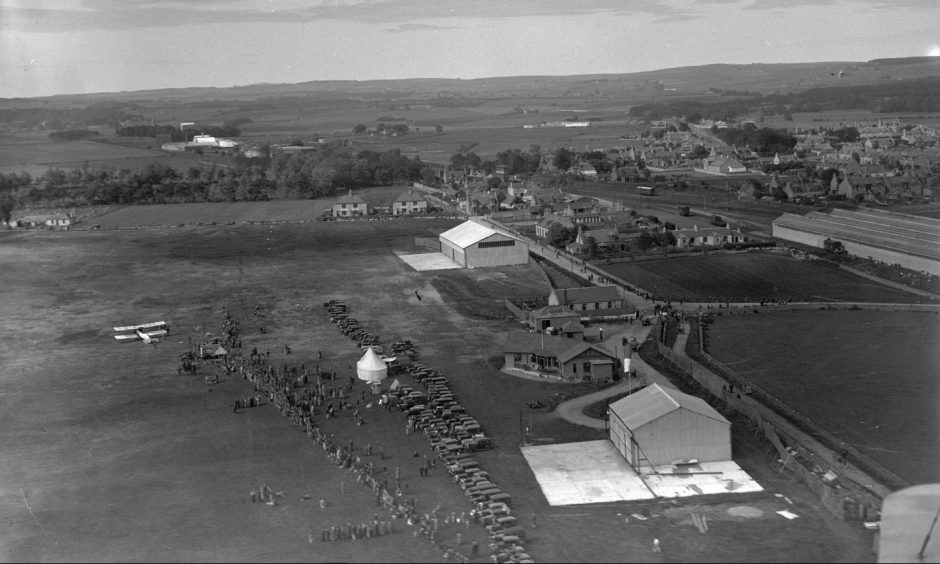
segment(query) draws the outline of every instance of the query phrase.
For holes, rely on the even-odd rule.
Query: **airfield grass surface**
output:
[[[914,484],[940,481],[940,422],[936,408],[940,399],[940,381],[937,376],[940,365],[940,318],[935,312],[850,311],[828,311],[776,312],[757,315],[716,316],[707,329],[707,352],[791,407],[796,405],[801,413],[858,450]]]
[[[243,346],[271,352],[271,362],[313,365],[322,350],[321,364],[350,376],[360,351],[328,319],[321,303],[330,297],[346,300],[352,315],[386,342],[405,337],[416,343],[422,362],[443,372],[459,400],[493,439],[495,448],[475,455],[497,484],[513,496],[513,511],[527,530],[526,550],[538,562],[874,561],[870,532],[827,516],[810,493],[770,469],[774,454],[758,450],[737,452],[740,461],[769,492],[746,498],[729,495],[706,499],[550,508],[521,455],[519,423],[529,401],[580,388],[514,378],[498,372],[499,338],[513,322],[466,315],[471,294],[452,289],[481,289],[481,304],[500,292],[528,295],[549,291],[545,275],[534,265],[457,273],[414,272],[392,253],[393,243],[433,227],[434,220],[195,227],[138,230],[0,233],[0,255],[9,267],[0,271],[0,306],[5,336],[0,345],[3,408],[0,412],[0,515],[4,528],[0,557],[4,561],[311,561],[440,562],[440,550],[398,521],[394,535],[355,542],[320,543],[319,528],[371,519],[376,510],[372,493],[339,468],[270,405],[232,413],[232,400],[254,393],[247,382],[223,375],[223,383],[207,388],[202,376],[177,375],[178,356],[208,332],[218,333],[221,305],[241,322]],[[403,414],[364,408],[365,426],[356,427],[348,415],[318,423],[341,441],[370,442],[386,451],[388,469],[399,466],[422,513],[440,505],[443,513],[469,511],[469,502],[441,469],[419,479],[413,452],[430,453],[422,435],[405,435]],[[112,326],[161,319],[169,321],[173,333],[156,346],[115,343]],[[540,412],[540,439],[559,442],[602,438],[599,432],[566,423],[549,412]],[[278,506],[249,503],[248,493],[264,483],[286,495]],[[691,509],[709,514],[709,534],[698,534],[688,516]],[[743,520],[726,511],[741,504],[762,510],[762,518]],[[801,516],[792,522],[773,513],[788,508]],[[453,542],[455,529],[446,524],[438,539]],[[485,530],[475,525],[466,538],[484,539]],[[653,537],[662,539],[663,553],[651,553]],[[623,517],[646,509],[647,521]],[[315,504],[321,497],[330,505],[323,511]],[[478,562],[489,561],[485,543]],[[771,494],[788,495],[794,506]],[[538,514],[537,528],[526,517]]]

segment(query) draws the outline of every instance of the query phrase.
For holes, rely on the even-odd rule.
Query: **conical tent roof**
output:
[[[374,351],[370,346],[366,352],[357,363],[357,372],[359,379],[369,382],[379,382],[387,377],[387,368],[385,363]]]

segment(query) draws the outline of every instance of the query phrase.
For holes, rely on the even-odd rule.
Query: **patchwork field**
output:
[[[799,302],[861,302],[884,303],[922,303],[925,298],[869,281],[827,263],[806,261],[775,253],[759,252],[714,254],[659,260],[647,260],[598,266],[604,270],[639,287],[663,300],[694,302],[703,301],[729,301],[733,302],[788,299]]]
[[[828,311],[775,312],[757,315],[717,316],[707,330],[707,349],[710,354],[872,459],[914,484],[940,481],[940,418],[936,409],[940,402],[940,356],[940,317],[933,312]]]
[[[197,165],[200,157],[194,154],[169,154],[159,149],[159,145],[153,139],[152,148],[84,140],[55,142],[50,140],[45,134],[25,134],[0,135],[0,173],[5,174],[25,171],[35,178],[40,176],[50,168],[69,170],[87,165],[92,168],[107,168],[111,167],[135,170],[154,162],[162,162],[181,170]]]
[[[416,343],[422,362],[443,371],[460,401],[493,439],[495,448],[475,456],[513,500],[513,511],[527,531],[526,549],[536,561],[581,562],[716,561],[873,561],[870,531],[828,517],[804,488],[779,477],[771,468],[772,454],[742,445],[739,463],[769,491],[764,496],[691,500],[687,506],[669,501],[550,509],[519,449],[519,421],[528,401],[580,388],[518,379],[500,373],[492,363],[507,321],[467,315],[477,294],[482,305],[501,292],[548,292],[536,265],[469,273],[414,272],[391,252],[398,241],[453,224],[449,220],[214,226],[139,230],[0,233],[0,257],[13,267],[0,271],[0,314],[5,337],[0,343],[3,409],[0,413],[0,517],[5,525],[0,559],[7,561],[309,561],[440,562],[442,550],[398,521],[395,535],[359,541],[320,543],[319,528],[372,519],[376,511],[372,492],[351,479],[269,404],[233,414],[232,400],[254,393],[249,383],[223,373],[221,385],[207,386],[202,377],[178,375],[179,355],[208,333],[218,333],[222,305],[241,323],[245,352],[256,346],[277,364],[322,364],[349,375],[360,351],[326,317],[321,303],[333,297],[345,300],[362,324],[388,341],[407,337]],[[404,433],[402,414],[364,409],[365,425],[357,428],[349,415],[317,422],[340,440],[383,447],[389,474],[399,466],[421,511],[461,512],[471,508],[459,488],[440,470],[420,479],[412,453],[429,453],[424,436]],[[116,344],[110,327],[166,318],[173,331],[160,345]],[[596,430],[573,426],[545,411],[541,436],[556,442],[602,439]],[[248,494],[264,483],[286,495],[276,507],[250,503]],[[688,512],[708,513],[709,534],[697,533]],[[456,528],[445,524],[438,539],[442,547],[454,546]],[[466,529],[466,539],[485,538],[481,526]],[[801,517],[790,522],[774,512],[792,510]],[[663,554],[651,553],[653,537],[662,539]],[[485,545],[475,562],[490,561]],[[643,511],[646,521],[622,518]],[[739,518],[742,505],[753,518]]]

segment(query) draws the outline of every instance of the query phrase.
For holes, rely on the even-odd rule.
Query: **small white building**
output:
[[[489,227],[473,221],[467,221],[439,235],[441,251],[448,258],[469,269],[484,267],[505,266],[527,264],[529,260],[529,252],[526,243],[501,233]]]
[[[617,449],[634,469],[641,471],[643,467],[667,465],[685,461],[712,462],[732,460],[730,422],[702,399],[671,389],[664,389],[655,383],[611,404],[608,408],[608,436]]]

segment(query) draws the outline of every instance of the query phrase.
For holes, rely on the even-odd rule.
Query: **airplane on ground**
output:
[[[146,343],[155,343],[159,342],[159,337],[169,334],[169,327],[165,321],[154,322],[137,325],[118,327],[114,327],[114,331],[121,333],[113,337],[120,342],[124,342],[142,340]]]

